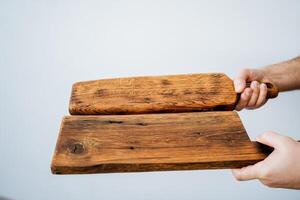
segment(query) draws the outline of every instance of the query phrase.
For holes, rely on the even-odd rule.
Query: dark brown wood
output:
[[[155,76],[135,77],[107,79],[74,83],[70,101],[69,110],[71,114],[131,114],[173,112],[206,111],[219,110],[233,110],[239,97],[235,92],[232,80],[224,74],[218,73],[213,73],[209,74],[190,74],[162,76]],[[278,92],[277,87],[269,87],[268,97],[273,98],[277,96]],[[267,86],[273,86],[270,82]]]
[[[51,166],[53,174],[74,174],[97,173],[126,172],[138,172],[151,171],[174,170],[214,169],[231,168],[237,168],[253,164],[264,159],[271,151],[265,148],[257,143],[251,142],[236,112],[228,111],[221,112],[200,112],[178,113],[151,114],[129,115],[72,116],[66,116],[63,120]]]

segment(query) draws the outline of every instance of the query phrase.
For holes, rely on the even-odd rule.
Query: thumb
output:
[[[242,93],[246,86],[246,80],[248,79],[250,72],[248,69],[242,69],[238,74],[234,80],[234,84],[235,90],[237,93]]]
[[[281,135],[274,132],[266,132],[262,134],[257,137],[256,140],[261,143],[267,145],[271,147],[276,148],[280,147],[280,145],[281,145],[284,138],[285,137]]]
[[[244,167],[240,169],[232,169],[232,172],[234,176],[237,180],[242,181],[250,180],[259,178],[260,167],[260,163],[256,163],[255,165],[250,165],[246,167]]]
[[[241,168],[242,169],[233,169],[232,172],[236,179],[240,181],[250,180],[259,178],[261,174],[262,168],[264,161],[263,161],[256,163],[256,164]],[[257,137],[256,140],[261,143],[267,145],[271,147],[276,148],[280,147],[284,138],[285,137],[274,132],[265,132]]]

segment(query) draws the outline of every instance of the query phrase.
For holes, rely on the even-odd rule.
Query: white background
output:
[[[126,76],[213,72],[224,72],[233,77],[241,67],[258,67],[289,59],[300,55],[300,1],[264,1],[260,0],[250,1],[141,1],[75,1],[28,1],[0,0],[0,158],[0,199],[128,199],[132,200],[141,199],[256,199],[300,199],[300,192],[295,190],[271,189],[264,186],[257,181],[237,182],[232,176],[230,170],[211,170],[164,172],[57,176],[50,173],[50,164],[62,117],[68,114],[68,104],[71,86],[75,81]],[[264,131],[271,130],[300,139],[299,107],[300,97],[299,91],[281,94],[261,109],[253,111],[241,111],[240,115],[251,139]]]

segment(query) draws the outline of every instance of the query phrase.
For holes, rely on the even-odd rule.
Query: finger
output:
[[[274,132],[266,132],[262,134],[257,137],[256,140],[261,143],[269,146],[275,148],[281,147],[283,143],[283,141],[285,138],[285,136],[280,135]]]
[[[250,86],[252,90],[253,91],[250,99],[248,103],[247,107],[251,107],[250,108],[254,106],[255,106],[259,96],[260,91],[259,88],[259,83],[257,81],[253,81]]]
[[[242,93],[246,86],[246,81],[248,78],[249,74],[249,70],[248,69],[244,69],[240,71],[239,72],[237,76],[234,80],[234,84],[235,90],[237,93]]]
[[[239,111],[246,107],[250,98],[252,94],[252,89],[250,88],[246,88],[242,94],[241,94],[239,102],[237,104],[235,109],[238,111]]]
[[[232,169],[232,172],[235,178],[239,181],[243,181],[255,179],[259,178],[259,174],[260,170],[259,169],[259,165],[249,165],[249,166],[241,168],[242,169]]]
[[[259,91],[260,90],[258,99],[257,100],[255,107],[257,108],[265,104],[267,100],[267,88],[266,84],[262,83],[261,85],[260,83],[260,87]]]

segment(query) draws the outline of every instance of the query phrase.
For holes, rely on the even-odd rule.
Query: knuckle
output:
[[[271,188],[278,188],[282,186],[282,184],[280,180],[273,178],[268,178],[270,179],[260,180],[260,182],[261,182],[265,185]]]
[[[238,74],[236,78],[237,79],[243,79],[241,80],[247,79],[248,76],[249,78],[249,69],[245,68],[243,69],[238,70]]]
[[[267,180],[268,178],[272,176],[272,173],[270,169],[263,169],[265,168],[261,169],[260,173],[259,174],[259,179],[263,180]]]
[[[248,68],[244,68],[239,70],[239,74],[243,74],[248,73],[250,69]]]
[[[288,136],[283,136],[281,140],[278,141],[278,142],[281,146],[285,146],[287,148],[283,148],[283,150],[287,150],[291,148],[288,148],[292,146],[293,143],[294,145],[295,140],[292,138]]]
[[[232,170],[234,178],[238,181],[241,181],[241,175],[240,174],[241,170],[239,169],[237,170]]]
[[[243,178],[239,175],[236,175],[234,176],[237,181],[241,181],[242,179]]]
[[[261,137],[266,138],[271,136],[272,134],[272,132],[265,132],[261,134]]]
[[[275,188],[276,185],[272,182],[268,181],[261,181],[262,183],[268,187],[273,188]]]
[[[254,70],[252,70],[248,69],[248,71],[249,77],[253,78],[255,75],[255,74]]]
[[[283,137],[285,138],[284,141],[287,142],[294,142],[295,141],[292,137],[288,136]]]

